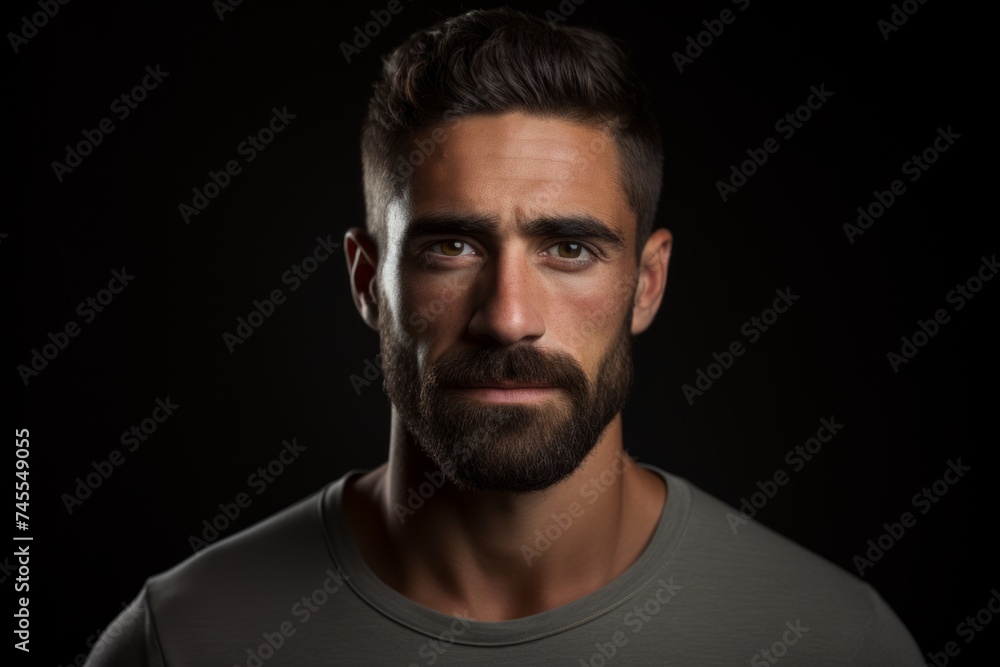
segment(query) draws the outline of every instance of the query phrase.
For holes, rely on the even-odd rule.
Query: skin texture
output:
[[[591,388],[596,387],[602,365],[628,338],[648,328],[663,299],[671,242],[668,230],[653,230],[635,266],[636,221],[618,184],[617,154],[609,135],[598,127],[523,113],[464,117],[445,126],[445,138],[414,172],[407,194],[391,203],[383,255],[365,230],[354,227],[344,237],[354,302],[366,324],[400,344],[397,364],[408,364],[408,378],[425,379],[435,364],[451,355],[472,355],[486,349],[508,354],[526,347],[535,361],[560,359],[559,368],[578,367]],[[659,477],[630,462],[623,450],[620,410],[612,417],[580,464],[543,490],[481,490],[452,474],[416,512],[402,512],[408,495],[438,469],[441,452],[417,439],[400,409],[393,407],[388,462],[353,481],[345,491],[345,511],[366,562],[385,583],[414,601],[446,614],[461,614],[487,622],[528,616],[573,601],[607,584],[634,563],[652,537],[667,491]],[[558,428],[574,404],[568,392],[560,389],[507,389],[493,387],[448,393],[448,400],[470,401],[488,413],[506,406],[527,411],[549,427]],[[540,552],[537,532],[555,523],[551,515],[568,513],[575,502],[578,510],[571,526]],[[588,236],[562,222],[540,229],[533,221],[570,218],[596,221],[616,239]],[[506,432],[496,435],[499,453],[522,451],[526,462],[535,454]],[[434,233],[413,235],[412,223],[437,215]],[[453,221],[478,217],[493,223],[486,229],[457,228]],[[483,455],[484,449],[471,448],[465,458]]]

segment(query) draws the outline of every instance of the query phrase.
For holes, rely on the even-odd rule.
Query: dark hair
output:
[[[593,29],[559,25],[506,8],[470,11],[415,33],[386,57],[363,124],[361,142],[368,229],[384,249],[387,206],[391,197],[401,194],[414,167],[422,163],[425,152],[413,143],[417,134],[437,122],[445,122],[471,114],[495,114],[518,111],[601,125],[609,131],[619,154],[621,188],[637,220],[637,259],[651,231],[661,188],[663,155],[659,129],[645,88],[627,62],[626,54],[610,37]]]

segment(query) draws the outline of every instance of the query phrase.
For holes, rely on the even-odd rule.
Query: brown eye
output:
[[[442,253],[443,254],[449,256],[457,256],[462,254],[462,251],[465,244],[461,241],[454,240],[452,241],[444,241],[439,243]]]
[[[579,243],[573,242],[561,242],[556,245],[558,249],[558,255],[563,258],[570,258],[574,259],[580,257],[584,247]]]

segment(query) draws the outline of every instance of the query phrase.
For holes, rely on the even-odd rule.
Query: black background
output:
[[[339,48],[386,3],[243,2],[222,19],[210,1],[182,3],[69,3],[14,54],[13,112],[4,113],[10,192],[0,252],[6,280],[8,369],[24,363],[71,319],[83,329],[27,386],[13,372],[7,425],[31,430],[31,664],[70,664],[150,576],[190,556],[189,538],[247,487],[247,476],[276,458],[286,438],[308,447],[224,532],[231,534],[283,508],[352,468],[373,468],[386,457],[389,408],[378,380],[356,392],[351,380],[378,351],[377,338],[355,314],[340,250],[293,293],[280,277],[328,235],[338,243],[349,226],[363,224],[358,131],[381,55],[408,34],[444,16],[493,3],[411,2],[348,64]],[[755,517],[852,572],[858,555],[958,458],[972,469],[864,575],[896,610],[926,653],[958,642],[957,664],[979,664],[997,648],[1000,627],[987,626],[969,645],[956,634],[956,624],[983,608],[997,585],[993,470],[998,280],[990,282],[958,312],[945,296],[997,251],[985,126],[973,114],[996,81],[984,71],[985,16],[941,2],[926,3],[886,40],[876,23],[894,11],[890,3],[751,3],[745,11],[727,1],[670,3],[653,14],[629,1],[585,0],[569,19],[623,39],[653,96],[665,136],[666,169],[657,225],[672,229],[675,240],[666,295],[657,320],[636,342],[636,385],[625,411],[626,445],[636,459],[666,468],[735,505],[786,464],[784,454],[816,433],[820,418],[832,416],[845,427]],[[680,389],[741,335],[741,325],[773,303],[775,289],[788,287],[801,298],[691,405]],[[244,170],[187,225],[177,208],[230,159],[240,159]],[[853,245],[841,227],[898,177],[908,189]],[[289,298],[232,354],[221,336],[277,287]],[[770,136],[782,147],[723,203],[715,184]],[[886,357],[941,307],[952,319],[897,374]],[[737,17],[681,74],[671,56],[727,6]],[[60,184],[50,166],[106,116],[116,127]],[[239,142],[266,125],[275,106],[297,117],[249,165],[236,153]],[[168,397],[180,407],[134,453],[121,446],[119,435],[152,414],[155,399]],[[114,117],[109,104],[157,65],[170,74],[124,121]],[[961,136],[916,183],[901,173],[901,164],[931,145],[940,126]],[[125,461],[70,515],[62,499],[116,448]],[[136,279],[87,325],[75,309],[123,267]],[[805,102],[814,84],[834,95],[787,141],[774,130],[775,121]],[[37,5],[21,0],[6,6],[3,28],[15,32]],[[511,5],[540,12],[560,6],[554,1]]]

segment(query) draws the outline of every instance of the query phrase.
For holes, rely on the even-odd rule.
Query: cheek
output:
[[[616,340],[631,304],[631,290],[626,282],[609,279],[586,284],[577,284],[571,289],[554,292],[555,301],[552,307],[548,325],[560,345],[581,362],[585,370],[591,374],[595,372],[609,345]]]
[[[402,284],[402,303],[401,322],[403,326],[418,343],[418,348],[426,351],[432,344],[447,344],[447,340],[460,335],[467,296],[467,288],[455,278],[444,275],[429,277],[425,275],[418,280],[404,277]]]

